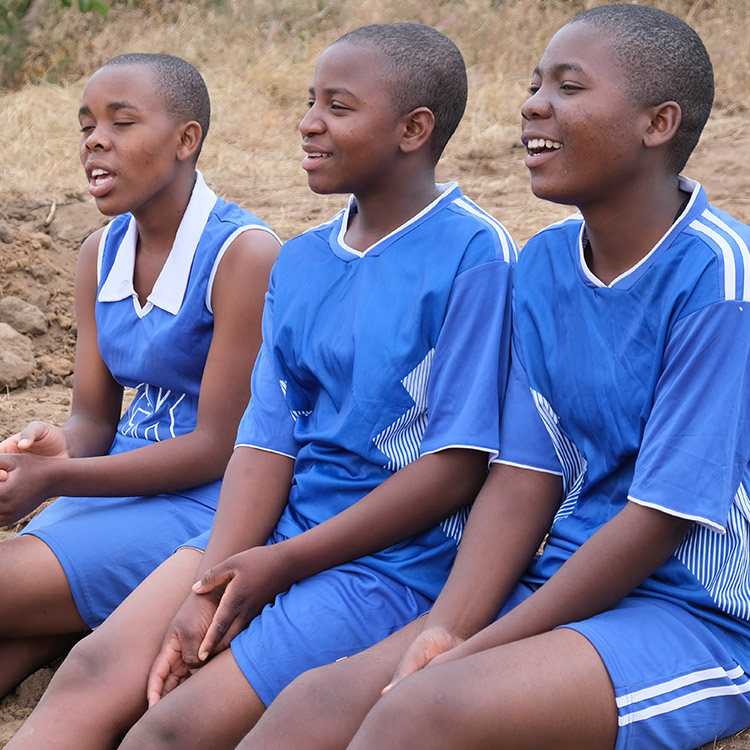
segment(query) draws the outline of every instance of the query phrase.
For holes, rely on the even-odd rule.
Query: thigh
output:
[[[367,717],[349,747],[353,750],[362,750],[387,747],[391,750],[425,747],[432,749],[522,747],[526,750],[612,750],[617,732],[617,714],[613,689],[607,672],[596,650],[583,636],[571,630],[558,630],[460,659],[428,667],[400,682],[379,701]]]
[[[212,509],[189,497],[164,494],[149,497],[93,498],[60,497],[31,521],[21,534],[38,537],[49,546],[61,565],[81,618],[91,628],[97,627],[130,593],[186,540],[211,527],[214,513]]]
[[[613,609],[579,623],[568,626],[582,633],[601,654],[614,686],[619,716],[618,748],[647,747],[651,750],[688,750],[740,731],[750,723],[750,675],[744,672],[727,648],[728,641],[720,638],[699,619],[672,603],[645,597],[629,597]]]
[[[349,563],[323,572],[297,583],[268,606],[231,643],[232,652],[240,668],[264,704],[268,706],[283,689],[303,672],[355,654],[381,641],[429,609],[431,601],[400,583],[359,563]]]
[[[422,620],[416,620],[379,643],[353,656],[307,672],[300,676],[273,701],[256,726],[237,748],[243,750],[297,750],[303,746],[306,750],[329,750],[346,747],[369,711],[380,698],[382,689],[389,683],[401,657],[421,629]]]
[[[49,547],[41,540],[32,536],[23,536],[0,542],[0,603],[0,634],[4,637],[20,637],[81,633],[88,629],[77,610],[65,573],[57,558]]]

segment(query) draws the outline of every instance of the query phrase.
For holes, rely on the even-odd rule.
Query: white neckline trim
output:
[[[350,196],[346,207],[343,212],[342,220],[337,239],[339,245],[343,250],[347,251],[360,258],[405,229],[416,222],[428,213],[450,193],[458,186],[457,182],[453,181],[448,183],[436,184],[441,193],[437,198],[417,214],[369,247],[362,251],[357,250],[346,243],[344,238],[348,227],[349,220],[356,206],[356,201],[354,195]]]
[[[193,259],[207,221],[216,201],[216,194],[207,186],[200,172],[196,170],[196,179],[190,200],[177,231],[173,245],[145,305],[141,308],[133,284],[136,243],[138,235],[135,218],[131,216],[129,224],[109,273],[100,290],[98,300],[102,302],[116,302],[132,296],[136,312],[141,317],[155,306],[175,315],[179,312],[186,290]],[[99,252],[101,260],[106,232],[100,244]]]
[[[638,270],[641,266],[647,262],[671,234],[674,229],[691,210],[700,192],[701,184],[683,176],[678,176],[679,187],[686,192],[690,192],[690,198],[684,209],[662,237],[646,255],[633,266],[607,284],[601,281],[589,268],[585,260],[583,238],[585,231],[585,221],[581,226],[578,240],[580,265],[587,279],[600,288],[612,288],[619,282]]]

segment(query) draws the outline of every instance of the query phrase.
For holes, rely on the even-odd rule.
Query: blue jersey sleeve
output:
[[[665,352],[661,376],[655,392],[653,408],[646,425],[629,494],[631,500],[699,523],[720,532],[725,530],[729,512],[750,459],[750,306],[747,302],[723,301],[702,308],[676,323]]]
[[[504,260],[483,263],[459,275],[454,282],[446,314],[435,349],[428,391],[428,422],[420,449],[421,455],[452,447],[462,447],[486,451],[493,457],[497,454],[499,435],[499,417],[509,369],[510,329],[510,305],[512,278],[512,266]]]
[[[239,426],[235,446],[248,446],[296,457],[299,447],[294,435],[294,418],[288,407],[284,395],[284,382],[280,378],[275,365],[272,347],[273,335],[273,309],[274,299],[272,279],[266,296],[262,321],[262,344],[253,370],[251,384],[251,397]]]
[[[501,418],[500,443],[498,462],[546,472],[562,476],[562,466],[549,431],[543,418],[554,419],[554,414],[546,408],[546,403],[540,395],[533,392],[529,384],[517,338],[514,334],[513,341],[512,364]]]

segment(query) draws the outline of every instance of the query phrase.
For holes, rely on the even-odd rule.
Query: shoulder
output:
[[[686,252],[695,262],[706,266],[706,273],[710,273],[715,279],[719,300],[750,300],[750,228],[730,215],[709,204],[683,229],[683,242]]]
[[[475,246],[478,240],[485,246],[486,261],[497,260],[512,264],[516,262],[518,255],[518,247],[507,229],[500,221],[469,198],[458,192],[446,206],[446,210],[443,215],[446,224],[455,228],[456,232],[462,233],[466,238],[467,244],[473,242]],[[440,227],[441,234],[445,231],[445,227]]]

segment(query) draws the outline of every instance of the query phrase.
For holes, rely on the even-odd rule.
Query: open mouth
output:
[[[533,138],[529,140],[525,143],[527,152],[534,155],[558,150],[562,147],[562,143],[548,139]]]
[[[97,186],[101,184],[111,177],[113,176],[109,173],[102,169],[98,168],[91,171],[90,179],[91,185]]]

